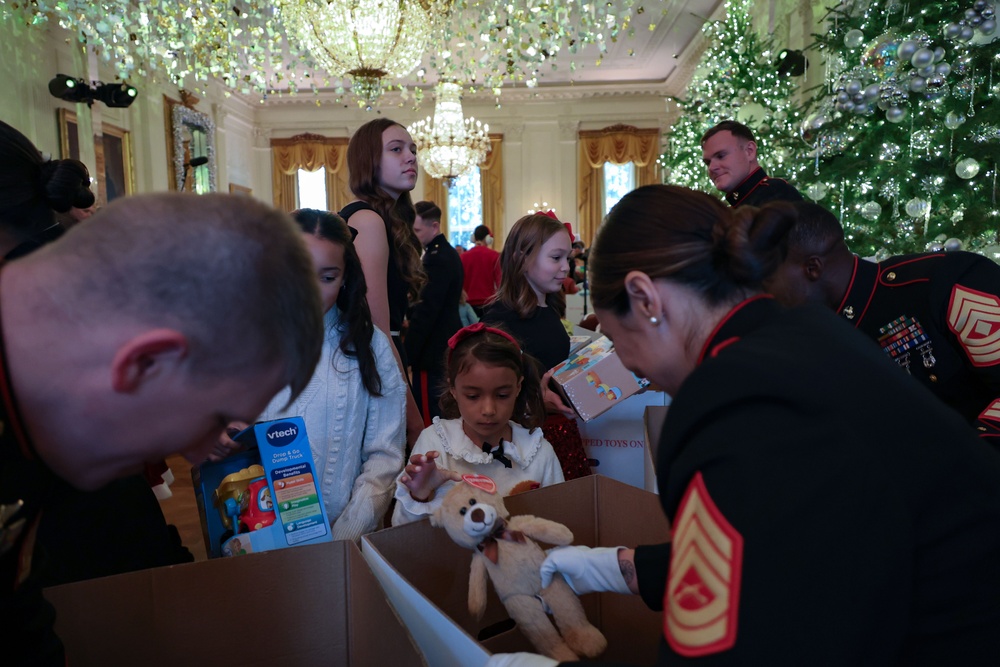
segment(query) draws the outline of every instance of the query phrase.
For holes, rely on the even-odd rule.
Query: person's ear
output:
[[[745,150],[749,160],[753,161],[757,159],[757,151],[758,147],[756,141],[749,141],[746,143]]]
[[[804,275],[811,282],[819,282],[822,276],[825,266],[823,258],[817,255],[809,255],[804,261],[802,265]]]
[[[624,282],[626,293],[629,299],[630,309],[638,318],[652,322],[654,317],[658,323],[664,316],[664,311],[662,299],[659,291],[651,278],[645,273],[638,271],[631,271],[626,276]]]
[[[120,393],[134,393],[148,381],[173,369],[183,362],[188,352],[188,341],[185,335],[178,331],[170,329],[154,329],[134,336],[119,346],[112,360],[111,377],[113,390]]]

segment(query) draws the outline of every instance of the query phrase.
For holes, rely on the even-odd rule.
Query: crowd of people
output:
[[[505,230],[498,253],[489,227],[479,226],[467,251],[450,245],[437,203],[410,199],[417,180],[416,146],[404,126],[383,117],[363,125],[350,139],[347,158],[354,201],[338,212],[301,209],[286,215],[250,198],[172,193],[121,198],[93,215],[89,175],[81,162],[45,159],[22,134],[0,122],[0,340],[0,572],[5,579],[0,619],[14,664],[65,664],[42,585],[191,560],[152,498],[144,470],[179,452],[195,464],[224,458],[239,447],[231,436],[255,421],[303,417],[334,539],[346,539],[427,517],[464,473],[488,474],[505,496],[591,474],[574,412],[552,388],[552,370],[570,354],[564,298],[586,280],[602,333],[612,339],[622,363],[673,397],[656,460],[661,505],[673,528],[660,545],[553,549],[541,569],[543,584],[560,575],[580,594],[601,591],[639,595],[665,619],[659,664],[974,664],[1000,664],[1000,452],[1000,266],[969,253],[927,254],[872,262],[851,254],[837,218],[761,168],[752,130],[731,120],[709,129],[701,140],[706,170],[726,199],[670,185],[643,186],[626,195],[605,217],[589,250],[554,213],[524,215]],[[73,535],[105,523],[105,509],[126,499],[139,510],[126,519],[129,540],[103,540],[80,553]],[[554,661],[532,654],[493,655],[490,665],[551,666]],[[56,217],[80,211],[65,227]]]

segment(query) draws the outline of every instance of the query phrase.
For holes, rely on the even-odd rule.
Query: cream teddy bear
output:
[[[529,515],[510,517],[492,479],[482,475],[463,475],[463,482],[454,486],[431,518],[432,525],[444,528],[456,543],[474,551],[469,580],[469,611],[475,618],[481,617],[486,607],[486,582],[488,574],[501,601],[512,618],[540,653],[559,661],[575,661],[581,656],[594,658],[606,649],[606,638],[588,621],[578,597],[560,576],[555,576],[547,589],[541,587],[540,570],[545,554],[534,540],[553,545],[568,545],[574,540],[571,531],[562,524]],[[556,628],[547,613],[552,613]]]

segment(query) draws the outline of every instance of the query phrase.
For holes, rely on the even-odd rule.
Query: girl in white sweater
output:
[[[326,336],[321,357],[310,383],[289,406],[287,388],[275,396],[260,417],[259,422],[300,415],[304,420],[317,473],[320,491],[332,526],[332,538],[354,540],[379,528],[390,503],[394,481],[404,464],[406,387],[386,336],[374,326],[365,296],[366,284],[349,228],[340,217],[325,211],[301,209],[291,214],[303,231],[303,237],[313,259],[321,289],[325,314]]]
[[[407,466],[397,480],[392,524],[399,525],[425,517],[434,511],[453,484],[465,474],[483,474],[492,478],[503,495],[564,481],[562,469],[554,451],[538,427],[546,416],[537,363],[532,357],[523,354],[518,342],[508,332],[478,323],[462,329],[450,339],[447,364],[448,390],[441,397],[442,414],[448,419],[437,418],[419,436]]]

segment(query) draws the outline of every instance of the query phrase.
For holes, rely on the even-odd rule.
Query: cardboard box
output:
[[[56,631],[64,641],[69,665],[176,667],[180,665],[271,665],[312,667],[316,665],[382,665],[427,667],[414,641],[392,609],[354,542],[339,541],[250,555],[239,559],[220,559],[142,571],[48,588],[44,593],[57,610]]]
[[[614,350],[612,342],[606,336],[602,336],[573,353],[566,360],[555,367],[552,378],[559,390],[584,421],[589,421],[602,414],[648,385],[648,381],[637,377],[623,365]]]
[[[664,409],[670,402],[670,396],[662,392],[648,389],[635,395],[592,420],[579,424],[582,441],[593,472],[655,493],[657,489],[650,444],[644,425],[644,416],[650,409]]]
[[[206,551],[210,558],[266,551],[302,544],[313,544],[332,540],[328,517],[318,486],[318,478],[303,420],[299,417],[256,423],[233,438],[249,449],[217,462],[192,467],[192,479],[201,519]],[[272,509],[264,513],[271,524],[233,536],[232,518],[225,516],[225,500],[228,496],[234,509],[238,496],[245,506],[257,502]],[[238,481],[225,482],[226,493],[221,492],[220,486],[232,474]]]
[[[436,667],[482,667],[491,653],[535,650],[516,628],[491,588],[484,618],[477,621],[468,612],[468,581],[472,552],[454,544],[443,529],[434,528],[425,520],[373,533],[362,538],[362,552],[428,661]],[[656,495],[604,477],[595,475],[506,498],[505,503],[511,514],[532,514],[563,523],[573,531],[576,544],[591,546],[631,546],[662,542],[669,538],[668,524]],[[604,593],[581,596],[588,618],[608,637],[609,647],[599,661],[616,661],[643,664],[654,663],[662,633],[662,614],[649,610],[638,596]]]

